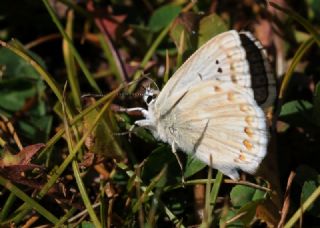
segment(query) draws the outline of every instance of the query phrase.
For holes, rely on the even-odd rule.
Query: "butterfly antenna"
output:
[[[83,94],[82,96],[81,94],[81,99],[89,97],[100,98],[104,96],[103,94]]]
[[[126,87],[130,87],[129,86],[139,82],[145,78],[148,78],[149,79],[148,75],[150,74],[148,73],[149,74],[144,74],[144,72],[142,72],[142,76],[136,79],[135,79],[132,81],[126,84]]]

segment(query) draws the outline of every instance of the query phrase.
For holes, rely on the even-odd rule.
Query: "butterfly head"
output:
[[[156,101],[157,96],[159,93],[159,91],[154,89],[150,87],[147,87],[144,93],[143,98],[143,99],[148,106],[153,103],[154,103],[155,99]]]

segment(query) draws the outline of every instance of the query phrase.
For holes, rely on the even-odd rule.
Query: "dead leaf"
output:
[[[16,154],[12,154],[7,147],[6,151],[5,149],[3,156],[0,160],[0,168],[16,165],[30,165],[30,162],[32,158],[41,148],[45,147],[45,144],[40,143],[38,144],[34,144],[23,148],[20,152]]]
[[[87,5],[87,9],[92,12],[95,17],[99,18],[100,23],[102,24],[107,31],[110,36],[111,36],[112,40],[116,40],[117,34],[117,32],[121,24],[123,24],[123,23],[127,17],[128,16],[124,14],[118,15],[113,15],[112,9],[108,7],[108,8],[102,10],[101,8],[97,9],[94,6],[93,1],[89,1]]]
[[[93,162],[94,162],[95,154],[90,152],[89,152],[85,153],[85,154],[83,158],[83,161],[80,163],[79,164],[80,167],[88,167],[92,166]]]

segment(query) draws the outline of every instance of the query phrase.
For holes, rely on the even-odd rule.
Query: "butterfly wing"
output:
[[[251,87],[254,93],[254,97],[257,102],[263,109],[267,109],[268,107],[272,106],[276,97],[276,83],[275,78],[268,60],[267,54],[265,50],[259,41],[249,32],[240,32],[239,37],[241,41],[243,47],[246,52],[246,58],[249,64],[251,79]]]
[[[159,117],[163,120],[160,122],[161,126],[168,138],[164,141],[173,142],[182,150],[188,153],[192,153],[200,160],[209,165],[210,165],[210,155],[212,159],[212,167],[217,169],[234,180],[239,177],[237,169],[240,169],[251,174],[255,172],[266,153],[268,137],[264,113],[248,91],[242,87],[228,83],[217,81],[205,81],[197,84],[189,88],[187,92],[180,97],[170,113]]]
[[[171,78],[162,90],[157,99],[155,105],[161,109],[170,108],[167,102],[169,97],[174,96],[178,93],[182,93],[187,90],[193,85],[203,81],[215,80],[235,84],[248,89],[248,93],[252,93],[252,96],[258,99],[258,103],[263,106],[268,106],[273,102],[275,95],[275,83],[263,49],[259,42],[255,40],[249,32],[239,33],[233,30],[227,32],[219,34],[210,40],[196,51],[176,72]],[[247,57],[251,58],[250,63]],[[251,90],[252,86],[257,87]]]

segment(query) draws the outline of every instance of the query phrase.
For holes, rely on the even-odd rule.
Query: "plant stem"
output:
[[[290,219],[285,225],[284,228],[290,228],[294,226],[294,225],[303,214],[311,205],[320,195],[320,186],[318,186],[318,187],[308,198],[303,204],[294,214]]]

